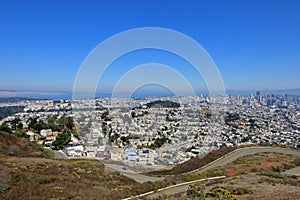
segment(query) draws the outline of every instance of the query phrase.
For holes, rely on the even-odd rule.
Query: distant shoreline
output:
[[[19,99],[24,100],[72,100],[72,92],[57,91],[49,92],[44,92],[24,91],[4,90],[0,90],[0,102],[15,101]],[[276,90],[226,90],[226,94],[230,96],[235,96],[239,95],[243,97],[250,97],[251,95],[255,95],[257,91],[260,91],[260,95],[277,94],[275,95],[281,94],[285,94],[291,96],[300,96],[300,89],[280,89]],[[150,93],[136,94],[131,97],[135,99],[152,98],[150,97],[156,98],[163,97],[161,98],[169,97],[173,97],[177,96],[173,94],[161,93],[156,93],[152,92]],[[113,96],[109,93],[96,93],[95,96],[97,98],[110,98]],[[195,93],[198,96],[209,96],[209,91],[200,91]],[[125,97],[126,95],[121,94],[117,95],[114,95],[114,97],[121,98]],[[82,99],[84,99],[84,92]]]

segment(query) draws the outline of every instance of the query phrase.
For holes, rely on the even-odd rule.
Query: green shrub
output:
[[[17,156],[21,155],[21,151],[20,147],[16,145],[13,145],[9,147],[8,154],[11,156]]]
[[[1,173],[0,176],[0,193],[5,192],[10,188],[11,180],[11,176],[9,174],[5,173]]]
[[[154,186],[154,191],[156,191],[162,188],[164,188],[168,186],[166,184],[161,182],[157,182]]]
[[[252,194],[253,194],[253,192],[251,188],[246,187],[244,188],[237,188],[233,190],[233,194],[237,195]]]
[[[206,197],[210,197],[219,199],[230,200],[237,200],[237,199],[236,195],[229,193],[231,192],[226,189],[221,187],[216,187],[212,189],[206,194]]]
[[[291,163],[297,166],[300,166],[300,158],[298,157]]]
[[[44,177],[39,177],[38,182],[40,184],[45,184],[50,183],[55,181],[55,177],[53,176],[42,176]]]
[[[271,167],[272,171],[279,173],[283,172],[284,171],[283,167],[279,166],[273,166]]]
[[[197,199],[202,200],[206,199],[205,198],[205,192],[204,194],[205,185],[201,184],[202,185],[190,185],[188,188],[187,193],[186,193],[188,197],[195,198],[197,197]]]
[[[188,182],[196,180],[200,179],[199,178],[198,176],[191,174],[186,174],[188,175],[183,175],[182,178],[183,181]]]

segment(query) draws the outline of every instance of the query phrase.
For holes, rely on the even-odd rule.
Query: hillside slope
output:
[[[153,183],[145,183],[141,184],[116,172],[105,171],[104,166],[101,162],[94,160],[55,160],[46,158],[42,151],[36,150],[34,145],[24,138],[19,138],[1,131],[0,136],[0,199],[121,199],[128,196],[149,191],[153,189]]]
[[[19,138],[12,134],[5,133],[0,131],[0,157],[14,156],[23,157],[46,157],[46,156],[41,150],[43,149],[38,149],[38,146],[33,143],[32,143],[26,138]]]

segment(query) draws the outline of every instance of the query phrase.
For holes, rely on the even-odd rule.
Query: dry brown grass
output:
[[[29,142],[30,141],[26,138],[19,138],[12,134],[10,134],[3,132],[0,131],[0,157],[7,157],[11,155],[12,151],[16,151],[16,155],[14,156],[23,157],[47,157],[42,153],[44,152],[35,149],[36,144]]]
[[[114,199],[114,200],[123,198],[152,190],[154,187],[154,183],[145,183],[141,184],[116,172],[109,172],[104,169],[104,165],[100,161],[82,160],[54,160],[46,158],[43,153],[35,148],[34,144],[30,143],[26,138],[17,138],[16,136],[1,132],[0,133],[0,199]],[[12,145],[17,148],[14,150],[19,152],[17,156],[9,156],[9,152]]]
[[[226,165],[225,174],[227,176],[231,176],[248,173],[257,172],[268,172],[273,171],[277,169],[284,170],[286,170],[297,166],[292,163],[296,160],[296,157],[289,155],[274,153],[258,153],[258,154],[246,156],[238,159],[232,163],[227,166]]]
[[[42,158],[2,158],[0,166],[1,173],[5,173],[11,177],[8,190],[0,194],[0,199],[58,199],[120,199],[128,196],[133,195],[151,190],[154,187],[152,183],[139,184],[133,180],[114,172],[109,172],[104,169],[104,165],[98,161],[80,160],[53,160]]]

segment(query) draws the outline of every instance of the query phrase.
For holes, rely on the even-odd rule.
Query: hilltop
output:
[[[105,170],[104,166],[101,162],[94,160],[61,160],[49,159],[47,155],[40,149],[25,138],[19,138],[13,135],[4,132],[0,132],[0,169],[1,173],[0,178],[0,199],[64,199],[119,199],[140,193],[146,192],[153,189],[152,183],[145,183],[141,184],[116,172],[112,172]]]

